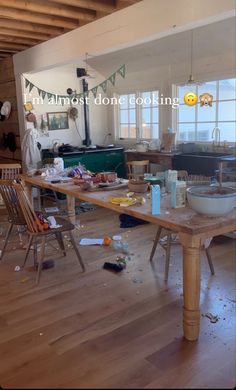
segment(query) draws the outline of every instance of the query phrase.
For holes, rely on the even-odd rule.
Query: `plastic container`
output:
[[[176,181],[177,181],[177,170],[167,170],[165,173],[165,180],[166,192],[171,192],[171,182]]]
[[[151,188],[151,205],[152,215],[160,215],[160,209],[161,195],[160,186],[158,185],[152,185]]]
[[[186,203],[186,182],[184,181],[172,181],[171,184],[171,207],[174,208],[178,208],[185,207]]]

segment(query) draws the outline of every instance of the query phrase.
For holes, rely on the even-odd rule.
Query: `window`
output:
[[[158,99],[158,91],[147,91],[145,92],[139,92],[131,94],[119,95],[118,131],[118,138],[129,139],[146,139],[159,138],[159,122]]]
[[[177,126],[178,141],[194,141],[207,142],[212,141],[212,132],[215,127],[219,127],[221,141],[234,142],[236,141],[236,79],[224,79],[226,80],[211,81],[197,86],[191,87],[187,85],[177,87],[177,91],[180,102],[176,120]],[[188,106],[184,104],[183,99],[185,94],[192,91],[197,94],[198,98],[202,94],[207,92],[213,95],[213,102],[212,106],[200,106],[199,102],[194,106]]]

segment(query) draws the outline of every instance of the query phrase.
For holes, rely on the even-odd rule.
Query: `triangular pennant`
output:
[[[52,94],[47,92],[47,97],[49,100],[52,96]]]
[[[124,78],[125,78],[126,70],[125,65],[123,65],[119,68],[121,69],[118,69],[117,73],[119,74]]]
[[[41,89],[37,88],[37,90],[40,97],[41,95],[41,91],[42,93]]]
[[[51,105],[55,104],[58,104],[57,95],[53,94],[48,94],[47,92],[48,99],[48,104],[53,104]],[[48,95],[51,95],[50,98]]]
[[[107,90],[107,80],[106,80],[100,84],[100,86],[105,94]]]
[[[91,91],[93,94],[94,98],[96,98],[98,87],[99,86],[96,86],[92,88]]]
[[[34,86],[30,81],[29,86],[29,92],[31,92],[31,91],[34,87]]]
[[[45,99],[46,93],[45,91],[41,91],[43,100]]]
[[[111,75],[108,79],[112,84],[114,86],[115,85],[116,73],[115,73]]]
[[[28,79],[25,79],[25,87],[27,88],[29,86],[30,82]]]
[[[86,98],[87,96],[88,98],[89,92],[89,91],[86,91],[81,95]]]

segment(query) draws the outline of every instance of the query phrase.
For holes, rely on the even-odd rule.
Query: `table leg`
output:
[[[67,202],[68,216],[71,223],[75,224],[76,220],[75,207],[75,198],[73,196],[67,195]]]
[[[200,307],[199,309],[200,301],[200,244],[201,246],[200,238],[196,237],[195,238],[183,233],[179,234],[180,241],[183,247],[183,293],[184,297],[183,318],[183,329],[185,338],[190,341],[194,341],[198,339],[200,328]]]

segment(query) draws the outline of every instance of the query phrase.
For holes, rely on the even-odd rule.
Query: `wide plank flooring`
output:
[[[156,229],[150,224],[124,229],[120,229],[118,215],[110,211],[99,208],[77,215],[76,241],[83,237],[101,238],[107,235],[121,234],[124,242],[128,242],[130,259],[123,272],[115,273],[103,269],[103,262],[108,261],[115,262],[117,255],[122,255],[112,246],[78,246],[86,265],[86,272],[82,273],[67,236],[65,240],[68,251],[64,258],[57,249],[57,243],[51,241],[47,246],[47,259],[56,259],[54,268],[42,271],[40,286],[35,286],[35,272],[31,271],[32,253],[24,271],[14,271],[16,265],[21,265],[27,236],[22,235],[22,242],[17,232],[13,235],[4,260],[0,262],[0,387],[5,388],[142,388],[234,388],[236,380],[235,282],[236,278],[235,257],[235,240],[220,237],[211,244],[216,276],[211,276],[204,253],[202,259],[201,308],[201,332],[198,342],[188,342],[183,339],[182,322],[182,275],[181,246],[172,245],[171,263],[168,283],[163,283],[165,252],[159,247],[151,266],[148,259]],[[0,233],[0,247],[1,249],[7,224],[1,222]],[[207,313],[219,316],[217,323],[211,323]]]

